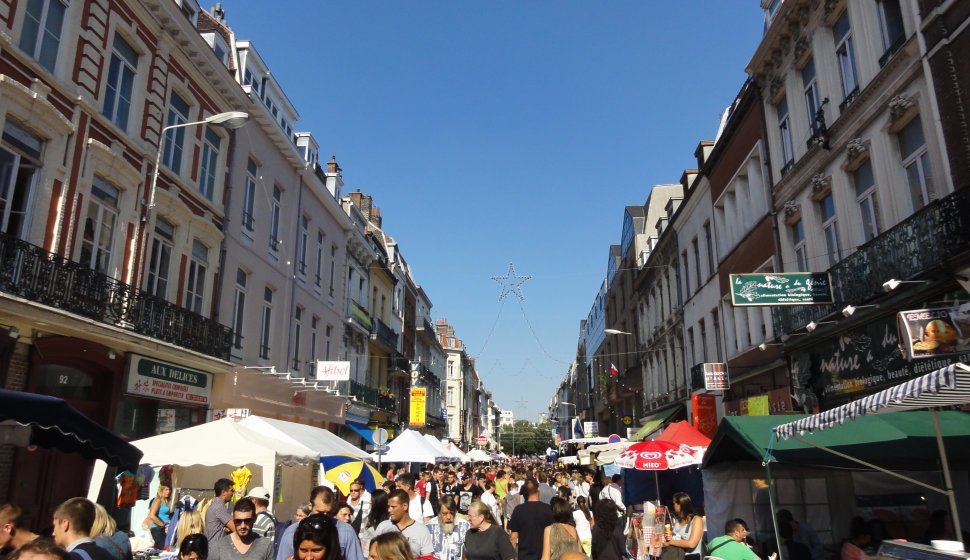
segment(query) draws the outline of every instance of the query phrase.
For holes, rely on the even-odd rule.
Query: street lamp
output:
[[[634,336],[633,333],[622,331],[615,329],[604,329],[604,333],[608,335],[623,335]]]
[[[159,167],[165,139],[165,134],[171,129],[193,126],[203,124],[218,126],[229,130],[238,129],[245,125],[249,118],[249,114],[241,111],[230,111],[212,115],[200,121],[166,126],[161,130],[154,170],[152,177],[148,207],[149,210],[154,208],[156,187],[159,174]]]

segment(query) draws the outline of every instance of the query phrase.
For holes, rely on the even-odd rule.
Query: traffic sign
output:
[[[611,434],[608,438],[608,443],[612,444],[615,443],[620,443],[621,441],[621,437],[617,434]]]
[[[476,443],[481,447],[485,446],[487,442],[487,438],[483,435],[477,436]]]
[[[388,438],[388,433],[386,429],[382,428],[378,428],[378,429],[374,431],[373,437],[375,444],[381,445],[387,442]]]

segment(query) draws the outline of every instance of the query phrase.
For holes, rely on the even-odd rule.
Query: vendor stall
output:
[[[381,454],[380,461],[384,463],[434,463],[453,460],[452,456],[434,447],[417,432],[412,430],[405,430],[387,445],[388,450]],[[372,454],[372,458],[378,459],[377,454]]]

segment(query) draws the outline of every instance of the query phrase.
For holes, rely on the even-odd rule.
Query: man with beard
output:
[[[432,537],[435,554],[440,560],[454,560],[460,558],[462,554],[466,534],[470,527],[469,521],[456,517],[456,502],[452,496],[443,496],[439,502],[439,513],[427,525]]]
[[[250,498],[242,498],[234,505],[232,515],[233,529],[228,538],[219,539],[215,541],[209,551],[209,560],[231,560],[235,559],[254,560],[272,560],[274,552],[272,539],[262,538],[252,530],[256,519],[256,506]]]

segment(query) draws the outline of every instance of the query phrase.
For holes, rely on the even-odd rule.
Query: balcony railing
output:
[[[339,382],[338,389],[343,394],[348,394],[357,398],[361,402],[368,405],[376,407],[387,412],[394,412],[395,400],[380,395],[377,389],[369,387],[354,380],[347,381]]]
[[[890,278],[907,279],[944,264],[956,256],[970,250],[970,188],[964,188],[927,206],[864,245],[828,270],[832,283],[833,295],[836,305],[773,307],[773,322],[776,333],[789,333],[832,312],[844,304],[861,302],[882,291],[882,284]]]
[[[348,298],[347,307],[347,316],[357,322],[367,330],[372,331],[372,322],[369,313],[366,308],[361,305],[352,298]]]
[[[375,326],[372,332],[376,335],[377,339],[383,342],[392,348],[396,348],[398,340],[399,334],[379,319],[375,319],[374,322]]]
[[[0,234],[0,291],[164,341],[217,358],[228,359],[233,338],[231,329],[212,320],[75,262],[46,251],[41,248],[6,234]]]
[[[428,318],[423,318],[423,328],[431,334],[434,335],[436,331],[435,332],[435,328]]]

